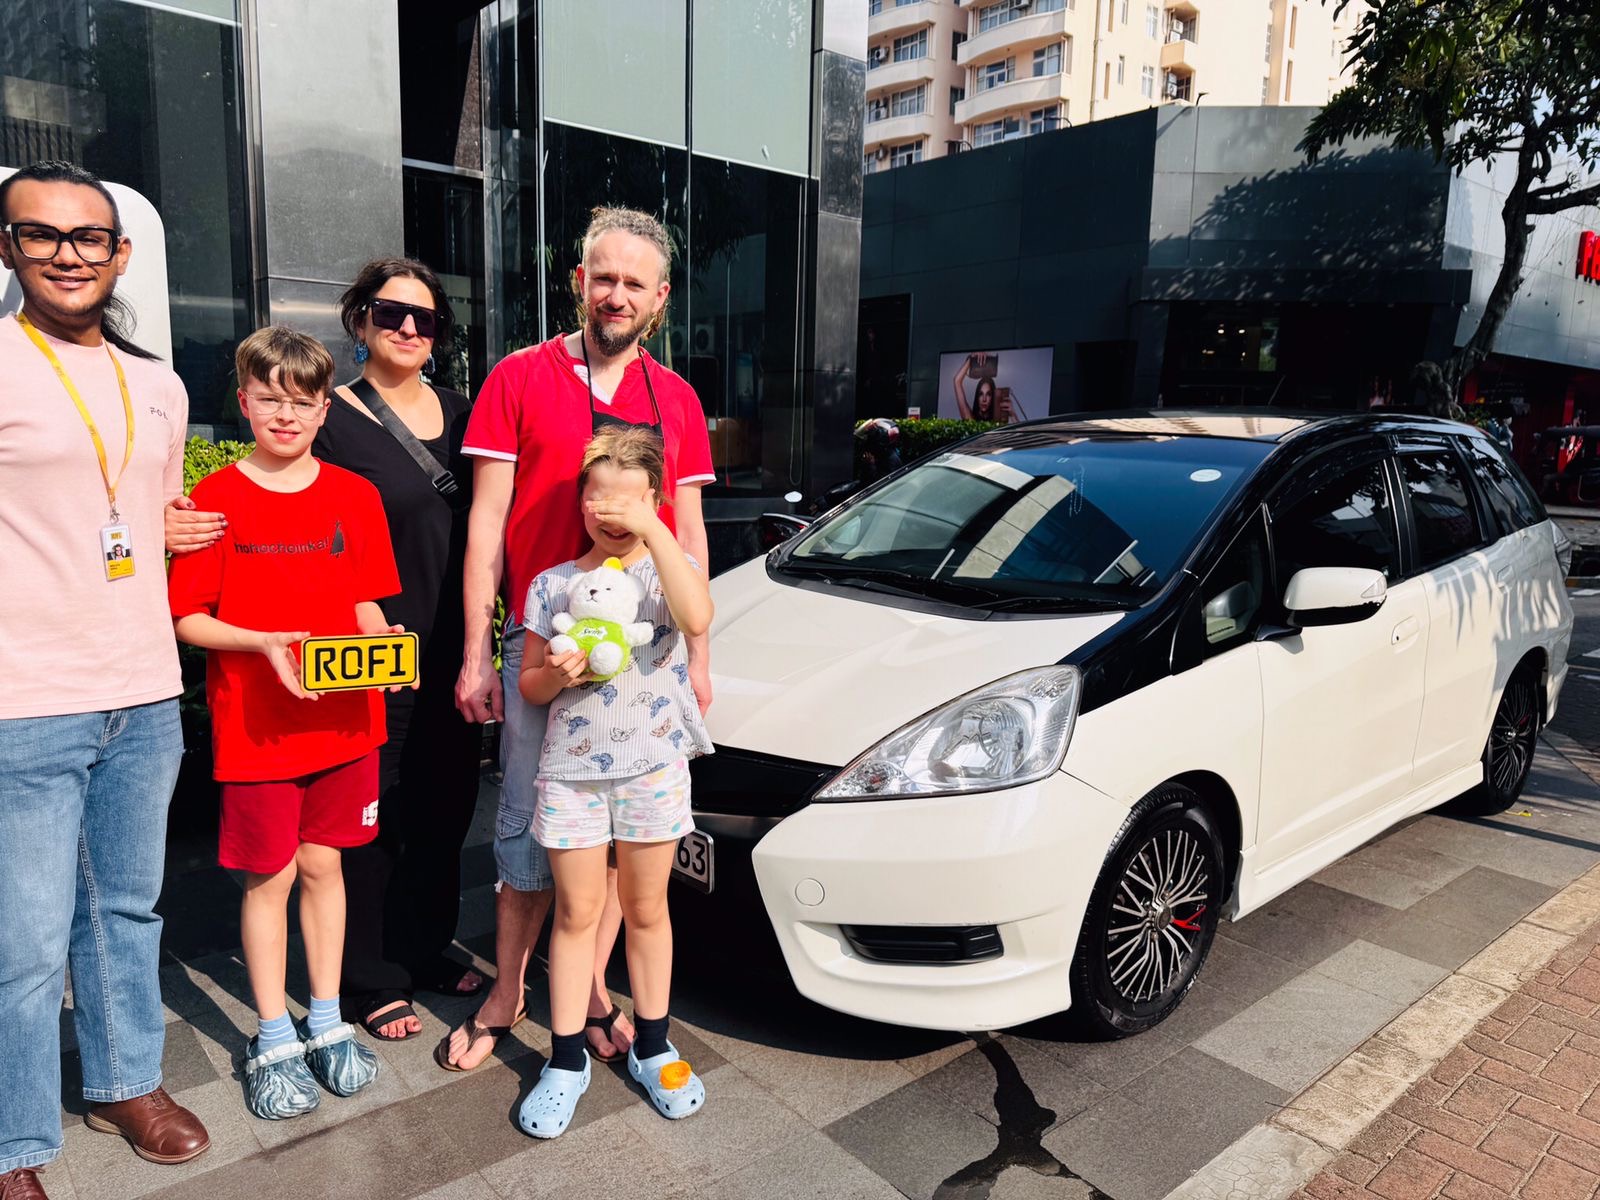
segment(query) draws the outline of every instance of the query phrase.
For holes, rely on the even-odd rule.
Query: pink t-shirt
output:
[[[105,490],[90,434],[50,364],[13,317],[0,318],[0,718],[25,718],[111,710],[172,698],[182,687],[168,604],[164,555],[163,506],[182,491],[182,464],[189,403],[182,383],[167,365],[119,353],[134,410],[135,440],[132,459],[116,491],[122,522],[129,526],[136,570],[133,577],[107,581],[100,531],[110,522]],[[113,478],[124,457],[127,429],[115,370],[104,346],[89,348],[47,338],[99,427]]]

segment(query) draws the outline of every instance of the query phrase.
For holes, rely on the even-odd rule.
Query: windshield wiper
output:
[[[1137,606],[1131,601],[1113,598],[1094,599],[1041,595],[1013,595],[984,604],[985,609],[996,611],[1092,612],[1110,610],[1122,611]]]
[[[954,580],[935,579],[898,568],[880,567],[852,563],[790,558],[780,570],[797,574],[810,574],[836,582],[916,598],[932,598],[985,607],[1006,595],[991,589]]]

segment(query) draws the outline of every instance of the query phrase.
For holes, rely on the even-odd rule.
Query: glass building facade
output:
[[[865,12],[858,0],[349,0],[333,5],[310,0],[11,0],[0,33],[0,166],[64,156],[145,194],[165,220],[175,365],[189,386],[195,423],[231,423],[231,348],[255,325],[282,319],[320,334],[349,363],[332,304],[361,262],[376,254],[410,253],[441,273],[462,326],[439,380],[473,393],[502,355],[576,327],[572,274],[591,209],[603,203],[642,208],[663,219],[676,245],[668,319],[648,348],[696,387],[706,412],[718,482],[706,494],[711,515],[793,490],[824,487],[848,475],[859,263]]]

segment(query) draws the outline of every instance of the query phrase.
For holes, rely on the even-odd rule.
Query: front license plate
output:
[[[695,829],[678,841],[672,870],[674,878],[704,893],[712,892],[715,880],[714,865],[714,842],[711,836]]]
[[[301,684],[306,691],[327,692],[410,685],[418,678],[418,636],[414,632],[398,634],[362,635],[308,638],[301,645]]]

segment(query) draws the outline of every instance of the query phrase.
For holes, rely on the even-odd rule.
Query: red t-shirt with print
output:
[[[493,369],[479,393],[465,435],[463,454],[515,462],[514,492],[506,530],[504,588],[512,629],[521,624],[521,608],[532,580],[544,570],[579,557],[589,546],[579,507],[577,480],[584,449],[592,436],[592,420],[583,362],[566,353],[563,334],[508,356]],[[595,392],[595,410],[630,423],[652,424],[655,420],[644,373],[647,368],[660,412],[666,456],[666,499],[681,485],[700,485],[715,480],[706,421],[698,398],[689,383],[645,353],[629,362],[613,397]],[[662,509],[663,521],[673,528],[672,508]]]
[[[229,525],[223,537],[207,549],[174,558],[168,584],[170,610],[174,618],[204,612],[237,627],[263,632],[307,630],[313,637],[357,634],[355,605],[396,595],[401,588],[384,512],[377,489],[363,478],[331,464],[323,463],[312,485],[295,493],[270,492],[233,465],[201,480],[191,495],[200,510],[226,512]],[[358,759],[386,741],[384,700],[381,690],[323,693],[316,701],[296,699],[282,684],[265,656],[257,652],[211,651],[207,662],[207,695],[212,724],[215,778],[233,783],[288,780]]]

